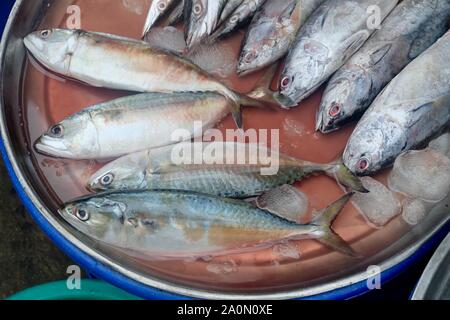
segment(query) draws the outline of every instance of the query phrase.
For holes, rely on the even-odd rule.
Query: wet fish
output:
[[[89,107],[78,113],[69,117],[53,127],[36,142],[35,147],[40,153],[55,157],[74,159],[105,159],[122,156],[129,153],[163,146],[178,142],[179,140],[174,141],[173,134],[180,131],[180,136],[175,139],[188,139],[202,135],[201,131],[212,127],[229,113],[229,103],[226,98],[219,94],[210,92],[197,92],[195,93],[176,93],[172,94],[156,93],[147,93],[121,98]],[[200,121],[203,127],[195,128],[194,121]],[[182,136],[180,129],[188,135]]]
[[[405,0],[396,7],[381,26],[366,43],[332,78],[326,88],[317,117],[317,129],[325,133],[338,129],[343,125],[360,116],[370,105],[383,88],[409,63],[429,47],[450,28],[450,0]]]
[[[184,8],[185,4],[185,0],[182,0],[178,2],[178,3],[172,11],[167,18],[164,23],[167,26],[172,26],[183,20]]]
[[[164,93],[179,92],[216,92],[220,93],[229,99],[232,105],[232,112],[238,126],[242,127],[242,121],[240,113],[240,105],[261,106],[260,103],[234,92],[212,76],[187,60],[172,53],[152,47],[146,42],[102,33],[88,32],[80,30],[54,29],[35,32],[25,37],[24,42],[25,46],[38,61],[50,70],[64,76],[84,82],[92,86],[139,92],[160,92]]]
[[[122,157],[106,165],[92,176],[89,182],[89,189],[98,191],[115,190],[130,190],[163,189],[188,190],[225,197],[246,198],[257,195],[285,184],[291,184],[313,174],[324,173],[334,178],[340,183],[356,191],[365,192],[360,180],[356,177],[341,163],[317,164],[292,158],[269,149],[253,144],[246,144],[230,142],[198,143],[189,142],[154,150],[148,150]],[[191,158],[182,161],[178,159],[178,154],[190,154]],[[192,162],[200,153],[203,157],[202,161]],[[231,163],[226,159],[240,159]]]
[[[227,0],[216,0],[212,1],[204,0],[186,0],[186,5],[185,12],[189,12],[189,17],[187,20],[186,32],[185,36],[188,47],[192,48],[202,43],[207,37],[213,33],[219,21],[221,13]]]
[[[375,100],[358,124],[347,145],[343,159],[347,167],[355,173],[363,175],[373,173],[391,164],[402,153],[419,146],[434,135],[438,133],[450,123],[450,31],[411,63],[397,76],[390,83]]]
[[[376,29],[369,23],[374,16],[379,17],[381,21],[386,17],[397,4],[398,0],[328,0],[321,5],[311,16],[301,29],[288,55],[279,85],[280,89],[275,98],[286,108],[292,108],[309,96],[349,59],[366,41]]]
[[[350,198],[352,194],[347,194],[324,210],[309,224],[302,225],[281,218],[241,200],[228,199],[182,191],[173,191],[155,190],[141,192],[102,194],[76,201],[67,205],[60,212],[66,221],[80,231],[100,242],[136,252],[144,252],[158,258],[166,259],[183,257],[196,258],[207,256],[218,256],[235,252],[270,246],[285,239],[314,239],[347,255],[356,256],[352,248],[339,236],[330,229],[332,222]]]
[[[242,75],[261,69],[273,63],[283,57],[288,51],[294,41],[297,34],[301,26],[317,7],[325,1],[323,0],[274,0],[266,2],[254,17],[248,31],[242,48],[237,71]]]
[[[150,30],[159,19],[170,11],[179,1],[180,0],[154,0],[151,5],[149,11],[144,27],[143,34],[143,38],[146,38],[145,37]]]
[[[211,41],[214,41],[218,39],[226,36],[236,30],[243,25],[249,22],[257,11],[259,10],[266,0],[243,0],[242,4],[236,8],[232,15],[220,25],[210,38]]]
[[[232,13],[242,4],[244,0],[229,0],[224,7],[220,17],[218,25],[220,25],[229,18]]]

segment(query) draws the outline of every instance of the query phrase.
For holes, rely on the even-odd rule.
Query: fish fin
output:
[[[361,255],[354,251],[340,236],[330,229],[323,237],[317,239],[315,239],[321,243],[346,255],[357,258],[357,257],[361,257]]]
[[[287,17],[291,19],[294,23],[294,26],[298,29],[301,25],[303,23],[302,18],[303,9],[302,6],[302,0],[296,0],[292,5],[291,7],[287,7],[285,11],[282,15],[288,14],[287,15]]]
[[[337,216],[348,202],[354,193],[348,193],[336,201],[331,204],[326,208],[322,212],[316,216],[312,222],[322,228],[323,235],[315,240],[318,241],[329,247],[334,249],[340,252],[353,257],[358,257],[359,255],[337,234],[330,228]]]
[[[446,94],[434,100],[427,103],[422,104],[412,110],[412,114],[414,114],[414,117],[413,117],[408,125],[410,127],[414,126],[415,124],[424,119],[424,114],[431,111],[429,110],[431,109],[438,110],[442,110],[442,108],[446,109],[450,108],[450,94]]]
[[[362,181],[345,166],[342,161],[338,161],[338,162],[330,164],[331,165],[326,165],[323,171],[329,176],[333,178],[340,184],[351,189],[351,190],[363,193],[368,193],[369,191],[363,186]]]
[[[369,38],[370,34],[367,30],[362,30],[354,34],[347,39],[346,39],[342,45],[344,49],[343,52],[343,60],[344,62],[348,60],[367,40]]]
[[[370,61],[372,66],[373,66],[379,63],[387,54],[391,49],[392,48],[392,44],[389,43],[379,48],[370,55]]]
[[[287,184],[264,193],[256,199],[255,204],[259,209],[265,210],[273,214],[292,222],[299,223],[299,219],[306,213],[307,209],[308,200],[306,196],[294,187]],[[300,210],[303,206],[304,210]],[[306,208],[304,207],[306,202]]]
[[[230,111],[236,124],[239,129],[243,129],[242,106],[248,106],[258,108],[262,108],[260,109],[266,108],[264,104],[252,98],[245,95],[234,92],[225,95],[230,103]]]
[[[241,104],[245,102],[240,99],[239,100],[236,104],[236,102],[232,103],[231,108],[231,113],[233,118],[236,125],[239,129],[243,129],[243,118]]]
[[[272,84],[273,78],[276,71],[278,69],[279,63],[277,62],[272,65],[264,74],[262,78],[258,81],[255,87],[251,92],[247,94],[248,97],[255,100],[271,104],[272,105],[279,105],[279,103],[274,97],[275,92],[270,89]]]

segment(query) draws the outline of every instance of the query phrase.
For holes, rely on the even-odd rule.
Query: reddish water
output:
[[[136,258],[128,252],[123,252],[120,259],[123,264],[154,276],[198,287],[222,290],[245,291],[270,291],[300,287],[325,277],[330,278],[347,272],[365,260],[350,258],[331,251],[315,241],[303,240],[284,243],[268,249],[221,257],[208,261],[158,261]],[[23,106],[23,114],[26,126],[26,141],[29,146],[52,125],[90,105],[126,95],[128,93],[89,87],[72,81],[59,79],[46,75],[33,64],[28,63],[25,68]],[[280,129],[281,152],[300,159],[323,163],[327,163],[339,157],[353,128],[349,127],[329,135],[324,135],[314,132],[315,113],[320,99],[320,91],[299,106],[291,111],[280,110],[276,112],[251,109],[244,110],[244,128],[267,129]],[[111,33],[134,38],[139,38],[150,1],[87,0],[54,2],[41,25],[42,29],[52,27],[66,27],[66,8],[74,3],[81,7],[82,29]],[[42,193],[48,193],[53,201],[60,204],[87,193],[85,186],[90,175],[103,165],[94,161],[75,161],[55,159],[40,155],[30,148],[31,168],[47,187]],[[334,229],[360,253],[367,259],[393,243],[408,231],[408,227],[399,219],[395,219],[382,229],[372,229],[352,206],[348,205],[335,222]],[[310,197],[310,211],[325,207],[345,193],[333,180],[322,175],[299,182],[296,186]],[[242,78],[234,76],[228,80],[236,90],[247,92],[251,90],[262,73]],[[227,45],[234,46],[237,55],[242,34],[227,40]],[[236,128],[230,117],[217,126],[221,129]],[[135,11],[126,9],[122,2],[144,4]],[[385,173],[379,177],[384,182]],[[110,253],[117,258],[117,252]]]

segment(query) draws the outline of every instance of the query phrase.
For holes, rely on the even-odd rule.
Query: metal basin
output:
[[[0,83],[1,105],[0,122],[2,141],[0,147],[4,160],[17,191],[28,210],[40,226],[58,246],[89,272],[134,294],[148,298],[177,298],[182,297],[248,299],[328,298],[339,299],[349,298],[363,293],[369,290],[367,280],[373,276],[373,270],[381,272],[380,277],[381,282],[389,280],[402,271],[438,240],[442,237],[443,232],[437,232],[445,226],[447,232],[449,198],[433,209],[419,225],[412,227],[405,227],[399,219],[391,222],[391,227],[383,231],[371,231],[374,236],[357,243],[369,253],[366,258],[355,261],[346,260],[329,253],[317,261],[317,269],[328,268],[333,271],[317,277],[283,286],[265,286],[262,290],[248,287],[243,289],[233,286],[221,288],[193,282],[179,277],[178,270],[184,270],[181,265],[167,273],[164,268],[174,267],[164,263],[158,268],[150,267],[144,263],[132,259],[124,253],[96,243],[67,225],[57,214],[57,208],[61,205],[45,183],[41,173],[36,168],[36,160],[31,156],[29,134],[23,121],[22,108],[24,101],[23,95],[27,57],[22,41],[23,37],[40,26],[47,11],[56,3],[60,5],[64,1],[30,1],[22,0],[16,2],[5,30],[0,49],[0,60],[1,66]],[[268,273],[276,279],[278,269],[289,268],[289,272],[301,273],[302,264],[272,267]],[[264,268],[253,267],[247,270],[245,275],[256,275],[260,272],[267,272]],[[236,282],[243,281],[242,276],[234,278]],[[378,268],[367,268],[374,265]]]
[[[432,257],[422,275],[412,296],[412,300],[450,300],[450,233],[442,242]]]

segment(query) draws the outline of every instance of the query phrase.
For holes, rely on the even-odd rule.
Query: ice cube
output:
[[[128,10],[136,14],[141,15],[144,13],[146,6],[146,0],[122,0],[123,6]]]
[[[403,210],[402,214],[403,220],[407,223],[411,225],[415,225],[417,224],[425,217],[428,210],[427,206],[424,201],[423,201],[419,199],[409,199],[409,198],[404,201],[403,206]]]
[[[273,251],[277,258],[282,258],[299,259],[301,255],[298,247],[296,243],[291,241],[287,241],[280,243],[273,246]]]
[[[186,43],[184,37],[183,32],[173,27],[169,26],[162,28],[157,27],[151,29],[149,33],[146,35],[145,40],[148,43],[153,47],[162,49],[167,50],[173,52],[180,53],[180,54],[184,52],[186,48]]]
[[[421,199],[425,201],[434,203],[442,201],[450,191],[450,158],[430,149],[407,152],[399,156],[396,160],[392,171],[389,177],[389,188],[394,191],[404,194],[412,198]]]
[[[220,275],[221,274],[228,274],[236,272],[240,269],[239,268],[235,261],[231,259],[228,260],[223,262],[212,262],[208,264],[206,269],[210,272],[216,274]]]
[[[450,157],[450,133],[445,133],[439,137],[429,143],[429,149],[431,149],[447,156],[448,157]]]
[[[361,180],[365,188],[369,190],[369,193],[358,193],[353,196],[352,201],[353,204],[369,223],[376,227],[381,227],[388,223],[390,220],[401,212],[401,206],[400,202],[396,197],[394,193],[390,191],[387,187],[378,181],[370,177],[362,177]]]
[[[228,45],[221,43],[217,44],[207,44],[199,46],[192,52],[188,53],[187,58],[202,69],[218,77],[225,78],[229,77],[236,69],[236,59],[235,54],[231,48]]]

